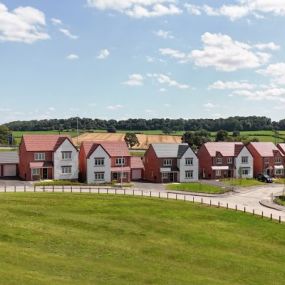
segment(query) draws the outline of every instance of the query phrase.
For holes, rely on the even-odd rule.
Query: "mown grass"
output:
[[[278,204],[278,205],[285,206],[285,196],[279,196],[278,198],[274,199],[274,202]]]
[[[275,180],[274,178],[274,183],[281,184],[285,184],[285,178],[276,178]]]
[[[221,181],[227,185],[231,186],[248,187],[255,186],[264,185],[264,183],[259,181],[255,179],[224,179]]]
[[[178,183],[170,184],[166,186],[167,190],[182,191],[192,192],[199,193],[220,194],[227,192],[228,190],[225,188],[220,187],[208,184],[205,184],[193,182],[194,183]]]
[[[239,285],[262,285],[266,284],[283,285],[285,278],[284,266],[285,262],[285,226],[246,214],[182,202],[144,198],[67,194],[29,194],[0,194],[0,283],[5,285],[16,284],[77,284],[115,285],[122,284],[152,284]]]

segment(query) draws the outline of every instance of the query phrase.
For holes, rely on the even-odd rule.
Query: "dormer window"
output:
[[[216,164],[222,164],[223,162],[222,158],[221,157],[217,157],[216,160]]]
[[[125,165],[125,158],[116,158],[116,166],[121,166]]]
[[[232,157],[228,157],[230,158],[227,158],[227,164],[232,164],[233,162],[233,161]]]
[[[163,166],[172,166],[172,159],[164,159],[163,164]]]
[[[281,157],[276,157],[275,160],[275,164],[281,164],[282,162],[282,161]]]
[[[45,161],[45,153],[35,153],[34,156],[34,160],[37,161]]]

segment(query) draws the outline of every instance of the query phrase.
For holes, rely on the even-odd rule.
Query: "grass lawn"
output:
[[[130,151],[130,155],[133,156],[139,157],[143,157],[145,153],[145,151]]]
[[[208,285],[262,285],[266,284],[283,285],[285,278],[285,226],[246,214],[177,201],[171,201],[146,198],[68,194],[19,194],[11,193],[9,194],[0,194],[0,240],[0,283],[5,285],[16,284],[72,284],[76,285],[89,284],[104,285],[133,284],[178,285],[183,284]]]
[[[274,179],[274,183],[281,184],[285,184],[285,178],[277,178],[279,179]]]
[[[277,198],[273,201],[276,203],[282,206],[285,206],[285,196],[281,196]]]
[[[266,184],[255,179],[224,179],[221,181],[227,185],[234,186],[247,187],[254,186],[262,185]]]
[[[167,185],[167,190],[186,191],[191,192],[202,193],[217,194],[221,194],[226,192],[227,190],[223,188],[220,187],[207,184],[198,183],[192,182],[194,183],[176,183]]]

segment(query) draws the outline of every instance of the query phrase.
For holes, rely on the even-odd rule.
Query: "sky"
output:
[[[0,123],[21,120],[79,117],[107,119],[148,118],[221,118],[232,116],[266,116],[276,120],[284,119],[285,97],[285,0],[188,0],[59,0],[0,0]]]

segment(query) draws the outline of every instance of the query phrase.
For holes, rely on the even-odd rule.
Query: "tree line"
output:
[[[107,120],[84,118],[55,119],[45,120],[16,121],[5,124],[6,127],[13,131],[27,131],[74,130],[76,129],[89,131],[96,130],[106,130],[110,132],[116,132],[116,130],[135,131],[161,130],[165,133],[170,133],[178,131],[195,131],[204,130],[214,132],[221,130],[230,131],[248,131],[271,130],[285,130],[285,119],[278,122],[271,121],[271,119],[266,117],[251,116],[247,117],[241,117],[238,116],[234,117],[215,119],[140,119],[114,120]]]

